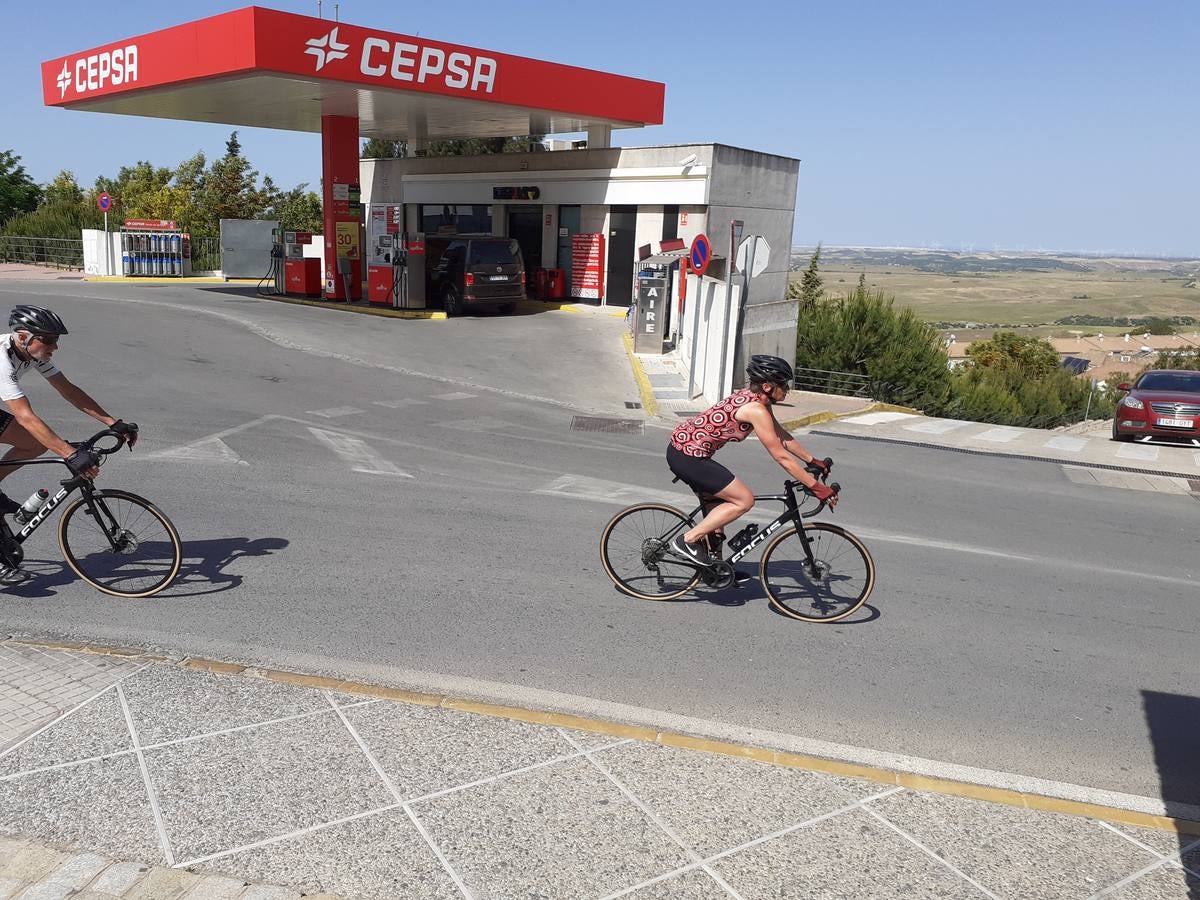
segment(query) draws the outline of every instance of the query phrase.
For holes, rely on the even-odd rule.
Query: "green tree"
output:
[[[418,151],[417,156],[435,157],[456,156],[491,155],[505,153],[529,152],[534,145],[541,142],[543,135],[530,135],[528,136],[441,140],[428,142],[424,151]]]
[[[0,151],[0,227],[17,215],[31,212],[36,209],[41,198],[41,189],[27,174],[20,162],[21,158],[9,150]]]
[[[818,244],[801,279],[798,291],[794,292],[795,298],[800,300],[800,307],[801,315],[809,313],[815,306],[824,294],[823,281],[819,273],[819,264],[822,245]],[[789,298],[793,298],[793,292],[789,290]]]
[[[407,141],[399,140],[392,140],[381,138],[371,138],[365,142],[361,149],[360,158],[367,159],[383,159],[404,158],[408,156],[408,150]]]
[[[971,362],[999,372],[1016,372],[1024,378],[1036,380],[1045,377],[1061,367],[1060,357],[1051,344],[1039,338],[1018,335],[1010,331],[1000,331],[993,334],[993,339],[973,342],[967,349],[967,355]]]
[[[274,189],[269,181],[260,189],[258,185],[258,174],[243,155],[236,130],[227,141],[225,155],[213,162],[205,174],[197,192],[196,207],[196,224],[192,226],[196,234],[218,235],[220,219],[254,219],[260,217],[271,200],[270,195]]]
[[[284,230],[309,231],[318,234],[323,231],[322,204],[321,198],[317,193],[307,190],[307,183],[303,183],[288,191],[276,192],[265,214],[267,219],[277,219]]]
[[[86,200],[83,190],[78,184],[73,173],[68,170],[61,170],[51,183],[46,186],[43,193],[43,204],[48,205],[62,204],[73,205],[82,205]]]
[[[1200,352],[1181,350],[1160,351],[1154,363],[1150,368],[1165,369],[1200,370]]]

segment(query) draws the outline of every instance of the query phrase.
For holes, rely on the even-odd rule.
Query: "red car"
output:
[[[1118,390],[1127,392],[1118,404],[1114,419],[1112,437],[1116,441],[1149,440],[1181,441],[1200,446],[1200,371],[1174,370],[1148,370],[1141,375],[1132,386],[1127,383],[1118,384]]]

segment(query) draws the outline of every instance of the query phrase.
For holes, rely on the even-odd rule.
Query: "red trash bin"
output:
[[[537,267],[534,271],[534,298],[540,300],[549,297],[549,271],[543,267]]]
[[[549,295],[550,299],[564,299],[566,295],[565,270],[561,268],[554,268],[549,270]]]

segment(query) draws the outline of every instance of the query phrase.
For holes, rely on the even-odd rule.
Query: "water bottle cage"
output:
[[[728,545],[731,550],[735,552],[739,551],[751,541],[757,532],[759,527],[756,523],[750,523],[738,532],[728,541]]]

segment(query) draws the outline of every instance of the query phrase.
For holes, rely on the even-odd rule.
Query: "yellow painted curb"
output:
[[[780,423],[783,428],[788,429],[807,427],[824,423],[838,419],[865,414],[870,412],[887,411],[920,414],[917,410],[910,408],[882,402],[874,401],[860,409],[841,412],[824,411],[785,421]]]
[[[358,306],[337,301],[319,301],[276,295],[259,294],[260,298],[273,301],[384,317],[409,319],[446,320],[448,315],[442,310],[408,310],[383,307]]]
[[[259,284],[262,279],[248,278],[226,278],[206,276],[170,277],[145,277],[109,276],[87,276],[81,280],[88,282],[121,283],[168,286],[175,284],[220,284],[224,283],[239,284]]]
[[[650,416],[657,416],[659,411],[658,404],[647,376],[641,364],[633,350],[633,343],[632,336],[626,332],[621,336],[638,386],[644,412]]]
[[[1044,812],[1075,816],[1180,834],[1200,835],[1200,821],[1189,820],[904,772],[861,764],[665,731],[582,716],[404,690],[374,684],[193,657],[177,661],[138,650],[71,642],[26,641],[13,639],[10,643],[33,647],[66,650],[135,659],[216,673],[233,677],[259,677],[274,682],[445,709],[485,716],[585,731],[624,740],[629,739],[670,747],[752,760],[771,765],[863,779],[892,786]]]

